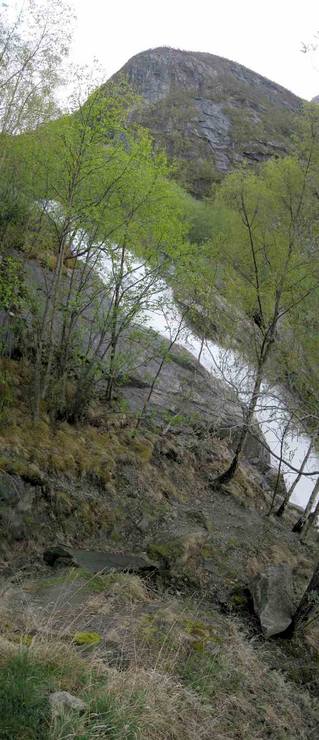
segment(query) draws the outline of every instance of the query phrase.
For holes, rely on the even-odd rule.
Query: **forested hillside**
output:
[[[99,738],[155,740],[315,738],[318,725],[319,648],[318,503],[319,109],[241,66],[213,56],[162,49],[136,56],[110,82],[91,84],[85,70],[66,71],[71,32],[68,7],[47,2],[42,6],[29,0],[15,19],[5,7],[0,29],[0,555],[0,739],[50,740]]]

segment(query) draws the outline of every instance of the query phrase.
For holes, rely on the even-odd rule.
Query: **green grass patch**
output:
[[[88,666],[82,677],[82,681],[66,686],[63,667],[49,657],[46,661],[44,656],[37,658],[28,648],[22,648],[17,653],[8,655],[2,662],[0,674],[0,740],[60,740],[68,737],[80,740],[88,740],[94,737],[104,737],[116,740],[135,740],[139,735],[139,727],[146,700],[144,690],[134,688],[124,696],[114,694],[108,688],[105,678],[94,676]],[[87,703],[87,710],[82,716],[71,711],[52,719],[49,701],[49,694],[66,687],[80,697]],[[68,667],[72,673],[72,661]]]
[[[190,653],[188,657],[181,662],[178,667],[178,673],[184,684],[185,684],[206,700],[211,700],[219,690],[221,681],[222,668],[217,658],[209,653],[197,651],[195,647],[195,651]]]
[[[41,740],[47,738],[50,718],[50,711],[48,699],[49,693],[54,690],[58,679],[55,669],[42,663],[34,661],[30,656],[27,649],[22,649],[17,655],[13,656],[1,670],[0,675],[0,740]]]
[[[49,736],[50,740],[61,740],[61,738],[75,738],[79,740],[90,740],[94,738],[108,738],[112,740],[136,740],[140,735],[139,729],[146,698],[145,692],[136,690],[131,693],[129,697],[117,697],[109,692],[106,685],[102,687],[98,685],[93,687],[88,692],[82,695],[83,700],[87,703],[88,709],[82,716],[78,716],[73,713],[65,715],[57,719]]]

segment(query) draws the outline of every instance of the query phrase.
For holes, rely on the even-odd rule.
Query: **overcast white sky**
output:
[[[93,57],[97,57],[105,70],[107,78],[120,68],[132,55],[151,47],[166,45],[187,50],[205,51],[226,57],[243,64],[277,82],[308,100],[319,93],[319,52],[307,55],[300,53],[302,42],[311,42],[319,27],[319,0],[262,0],[192,0],[160,0],[156,2],[149,0],[71,0],[77,19],[71,56],[78,63],[91,63]]]

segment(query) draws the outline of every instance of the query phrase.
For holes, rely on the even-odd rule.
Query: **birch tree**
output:
[[[262,382],[279,338],[279,330],[284,324],[293,326],[294,313],[306,298],[314,292],[319,285],[317,232],[318,216],[313,209],[312,178],[319,135],[319,127],[312,132],[307,154],[300,158],[290,157],[280,161],[267,163],[257,175],[251,173],[241,172],[229,176],[222,187],[220,196],[221,200],[229,209],[229,221],[228,230],[223,236],[224,261],[227,266],[227,286],[228,292],[255,324],[253,356],[255,367],[255,373],[250,396],[244,415],[242,428],[231,464],[217,479],[215,483],[224,483],[230,480],[235,472],[250,428],[261,391]]]
[[[68,5],[61,0],[57,2],[29,0],[19,3],[14,8],[1,0],[0,11],[0,134],[14,134],[34,128],[41,122],[52,118],[56,111],[55,91],[62,80],[62,63],[68,53],[72,26],[72,16]]]

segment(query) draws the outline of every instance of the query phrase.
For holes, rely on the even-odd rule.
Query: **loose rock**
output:
[[[293,586],[291,569],[285,564],[269,566],[266,570],[258,574],[253,578],[250,589],[252,594],[255,613],[259,618],[264,637],[268,638],[285,632],[291,624],[294,610],[293,605]]]
[[[59,691],[55,692],[49,696],[49,701],[53,717],[56,717],[62,714],[71,710],[76,712],[80,714],[84,713],[86,709],[86,704],[82,700],[66,691]]]

